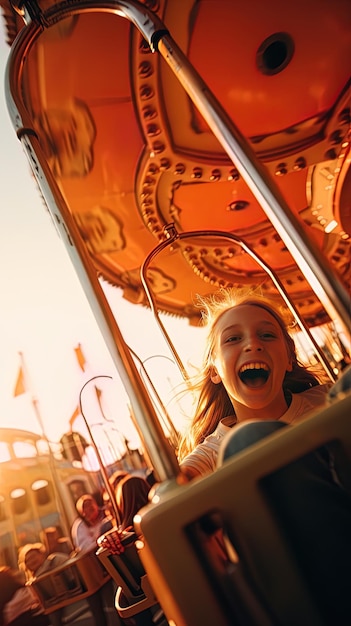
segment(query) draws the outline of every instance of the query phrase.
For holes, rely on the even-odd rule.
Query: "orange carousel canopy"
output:
[[[146,257],[165,237],[165,227],[172,223],[178,233],[202,230],[229,232],[244,241],[277,275],[310,325],[325,321],[324,309],[255,197],[164,60],[152,52],[138,30],[125,19],[107,13],[94,11],[66,18],[41,32],[24,63],[23,88],[26,105],[55,177],[73,215],[98,273],[106,280],[122,289],[127,300],[144,305],[146,301],[139,270]],[[349,142],[350,110],[351,8],[347,0],[299,0],[285,4],[255,0],[241,4],[224,0],[152,0],[144,3],[163,20],[173,37],[246,138],[275,181],[291,209],[347,288],[351,285],[350,249],[351,241],[351,187]],[[206,234],[202,237],[182,239],[158,255],[150,265],[146,276],[160,310],[195,319],[194,294],[205,294],[222,286],[260,285],[268,294],[277,292],[261,266],[242,247],[224,238]],[[9,44],[24,24],[8,0],[0,0]]]

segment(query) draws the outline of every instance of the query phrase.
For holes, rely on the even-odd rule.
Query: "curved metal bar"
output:
[[[142,264],[140,270],[140,278],[148,299],[151,310],[170,350],[185,382],[189,382],[189,376],[177,351],[159,316],[156,302],[152,292],[149,288],[146,275],[148,267],[153,259],[166,248],[174,243],[179,237],[179,235],[174,226],[170,226],[168,230],[165,228],[168,239],[162,242],[151,251]]]
[[[90,425],[83,410],[82,403],[82,395],[84,390],[92,381],[102,377],[112,379],[112,376],[104,376],[98,375],[89,379],[82,387],[79,394],[79,402],[80,412],[84,421],[86,427],[94,450],[99,463],[105,486],[112,505],[114,516],[117,521],[117,524],[120,525],[120,513],[117,506],[115,494],[109,479],[109,477],[104,464],[102,460],[100,452],[98,447],[93,436]]]
[[[168,239],[158,245],[148,256],[141,267],[141,279],[149,301],[151,309],[162,332],[175,359],[177,364],[181,363],[179,356],[159,316],[153,295],[149,288],[147,281],[146,274],[150,262],[161,252],[177,240],[215,237],[229,240],[240,247],[247,252],[268,275],[277,289],[287,306],[293,315],[301,330],[309,343],[318,356],[321,363],[326,372],[333,382],[336,380],[336,376],[329,362],[320,348],[303,319],[302,319],[279,278],[276,274],[266,263],[245,241],[231,233],[223,231],[209,230],[191,231],[178,233],[173,224],[165,228],[168,234]],[[179,371],[183,374],[184,368],[182,364]],[[189,380],[187,375],[185,381]]]
[[[178,447],[179,441],[180,436],[174,425],[168,412],[154,384],[146,369],[145,364],[148,360],[152,358],[151,356],[143,360],[142,361],[137,354],[133,349],[129,347],[130,352],[133,355],[140,365],[140,367],[146,378],[148,383],[150,386],[160,408],[159,409],[165,428],[169,430],[170,434],[170,439],[175,449]],[[163,358],[168,358],[163,355],[159,355]],[[169,360],[174,364],[174,360],[170,359]],[[154,356],[159,356],[157,355],[151,355]]]

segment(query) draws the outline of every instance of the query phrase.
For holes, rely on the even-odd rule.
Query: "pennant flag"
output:
[[[13,394],[14,398],[25,393],[26,391],[24,378],[24,374],[22,366],[20,366]]]
[[[78,363],[82,371],[86,371],[85,370],[86,361],[83,353],[81,348],[81,344],[79,343],[77,347],[75,348],[74,349]]]
[[[101,413],[105,421],[113,421],[108,419],[107,418],[104,412],[101,399],[102,394],[102,390],[100,389],[95,385],[94,386],[97,399]]]
[[[78,406],[77,406],[71,417],[69,421],[69,424],[72,430],[73,421],[74,422],[76,418],[80,415],[80,410]]]

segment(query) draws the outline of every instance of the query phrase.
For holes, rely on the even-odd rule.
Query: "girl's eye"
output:
[[[261,336],[263,339],[275,339],[276,337],[276,335],[272,332],[269,331],[262,333]]]
[[[230,335],[229,337],[225,338],[224,343],[228,343],[240,341],[241,337],[240,335]]]

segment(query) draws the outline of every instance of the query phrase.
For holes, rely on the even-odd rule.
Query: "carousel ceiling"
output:
[[[108,14],[91,12],[70,17],[43,31],[33,46],[25,62],[23,89],[27,106],[49,162],[99,274],[112,284],[120,287],[128,300],[142,305],[147,302],[140,278],[140,267],[146,257],[165,237],[165,226],[173,223],[178,233],[197,230],[224,231],[243,239],[277,274],[300,311],[312,325],[324,320],[323,310],[305,278],[248,187],[163,59],[152,53],[138,31],[125,19]],[[274,0],[267,3],[256,0],[241,5],[223,0],[178,0],[148,1],[147,6],[158,13],[172,35],[264,163],[293,211],[348,288],[351,283],[350,251],[351,239],[351,184],[349,143],[350,119],[351,6],[347,0],[298,0],[283,7]],[[195,293],[205,294],[223,285],[259,285],[270,294],[276,292],[268,276],[246,251],[226,239],[210,236],[197,239],[183,239],[157,256],[149,267],[147,279],[160,310],[196,319],[197,314],[193,304]],[[8,0],[0,0],[10,45],[23,24]]]

